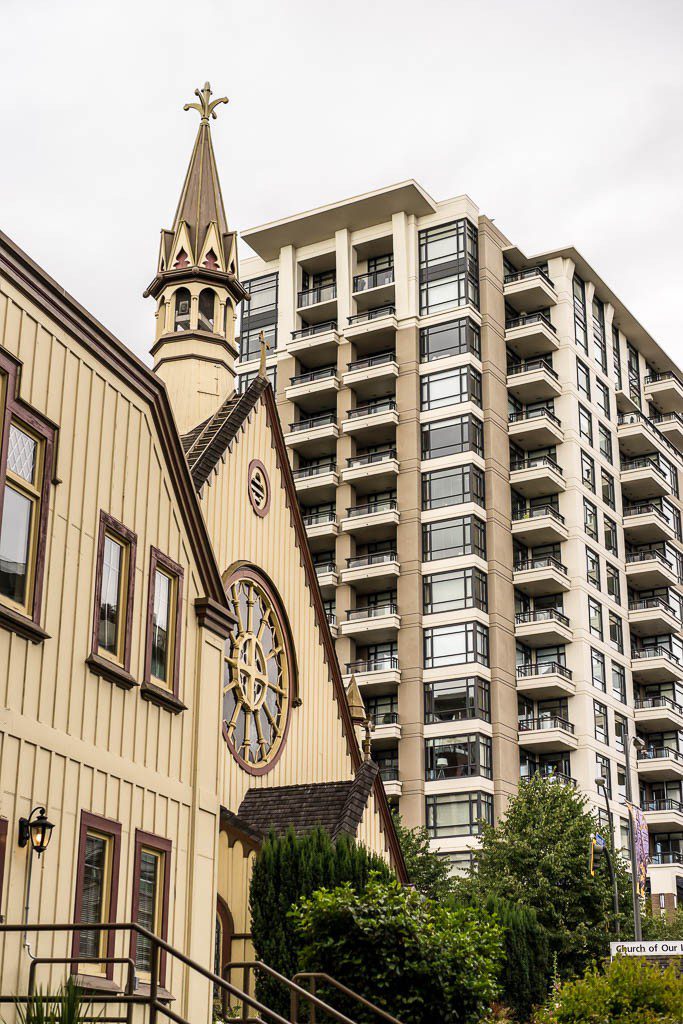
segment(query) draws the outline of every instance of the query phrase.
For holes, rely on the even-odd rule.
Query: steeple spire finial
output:
[[[267,380],[266,356],[269,346],[265,339],[265,335],[262,329],[259,335],[260,349],[260,355],[259,376]]]
[[[228,97],[221,97],[211,102],[212,91],[209,82],[206,82],[202,90],[195,89],[195,95],[199,98],[199,103],[192,102],[184,105],[183,110],[195,109],[199,112],[201,118],[200,123],[208,125],[210,118],[216,119],[217,115],[214,110],[218,105],[229,102]]]

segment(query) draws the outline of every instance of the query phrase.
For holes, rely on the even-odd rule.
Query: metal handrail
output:
[[[541,568],[554,568],[568,576],[568,570],[566,566],[557,559],[552,556],[538,556],[532,558],[515,562],[513,568],[514,572],[534,570]]]
[[[680,662],[679,658],[671,651],[667,648],[660,645],[655,647],[640,649],[632,649],[631,656],[631,660],[646,660],[652,658],[664,657],[679,664]]]
[[[346,559],[348,568],[355,568],[372,565],[389,563],[397,561],[397,551],[384,551],[358,556],[350,557]]]
[[[629,564],[646,561],[656,558],[663,562],[670,569],[674,570],[674,566],[669,562],[664,553],[654,548],[627,553],[626,558],[626,563]]]
[[[314,563],[314,567],[316,574],[335,573],[336,571],[336,566],[335,562],[331,561],[323,562]]]
[[[672,371],[666,371],[664,372],[657,372],[647,375],[644,380],[645,384],[658,382],[668,380],[675,380],[683,388],[683,380],[682,382],[679,376]]]
[[[397,498],[386,498],[374,502],[348,507],[346,511],[349,517],[358,516],[380,512],[393,511],[397,509]]]
[[[518,721],[519,732],[542,730],[558,729],[573,735],[575,731],[574,725],[560,716],[549,716],[546,718],[523,718]]]
[[[379,772],[380,776],[384,782],[391,781],[399,781],[399,769],[395,766],[384,766],[380,765],[380,770]]]
[[[653,853],[650,857],[650,863],[657,865],[676,864],[683,863],[683,854],[678,851],[669,851],[667,852]]]
[[[649,760],[663,758],[671,758],[679,761],[683,759],[683,756],[679,750],[666,746],[657,747],[653,746],[637,752],[637,760]]]
[[[517,613],[515,616],[515,624],[521,624],[529,622],[557,621],[566,626],[570,626],[570,620],[565,614],[554,608],[548,608],[544,609],[538,609],[528,612]]]
[[[402,1024],[399,1020],[390,1014],[363,997],[329,975],[325,973],[317,972],[299,972],[291,979],[295,982],[306,979],[311,980],[311,992],[315,994],[317,981],[321,980],[335,988],[350,998],[374,1012],[391,1024]],[[293,1013],[293,1019],[296,1020],[297,1016]],[[296,1009],[298,1012],[298,1005]]]
[[[546,280],[553,287],[553,283],[547,272],[540,267],[532,267],[504,275],[504,284],[512,283],[517,281],[526,280],[539,276]]]
[[[331,461],[330,462],[322,463],[313,466],[299,467],[293,471],[293,476],[295,480],[307,478],[332,472],[336,472],[337,468],[335,462]]]
[[[662,608],[677,618],[681,618],[679,614],[671,604],[663,598],[659,597],[651,597],[642,599],[629,601],[628,607],[629,611],[636,611],[657,608]]]
[[[646,710],[670,707],[677,714],[683,715],[683,706],[674,701],[670,697],[661,696],[657,697],[642,698],[634,700],[634,710]]]
[[[304,526],[317,525],[325,523],[332,523],[336,522],[336,514],[333,510],[326,512],[320,512],[302,515]]]
[[[381,604],[356,607],[347,611],[347,620],[352,621],[365,618],[376,618],[385,616],[398,614],[398,605],[394,602],[387,601]]]
[[[347,411],[347,419],[353,419],[362,417],[368,415],[372,415],[384,412],[396,410],[396,400],[392,398],[378,399],[355,407]]]
[[[511,471],[537,468],[543,466],[547,466],[551,468],[559,474],[563,476],[563,472],[556,460],[549,456],[539,456],[535,457],[522,457],[512,460],[510,467]]]
[[[345,664],[346,673],[369,673],[390,670],[398,670],[399,666],[399,659],[394,655],[383,655],[367,660],[361,659]]]
[[[666,480],[666,475],[660,467],[652,458],[646,457],[629,459],[621,459],[620,464],[621,473],[635,470],[644,469],[654,469],[662,478]]]
[[[683,457],[680,452],[658,428],[653,420],[639,411],[632,411],[625,413],[619,413],[617,421],[618,426],[628,426],[641,423],[654,435],[658,442],[680,461],[683,461]]]
[[[394,268],[390,267],[383,270],[374,271],[353,276],[353,293],[355,294],[394,283]]]
[[[519,678],[527,676],[543,676],[553,674],[558,674],[571,681],[573,675],[572,671],[558,662],[552,662],[531,662],[517,666],[516,673]]]
[[[371,719],[375,727],[380,727],[383,725],[388,725],[399,724],[399,717],[398,712],[377,712],[371,715]]]
[[[336,413],[327,413],[303,419],[294,422],[290,424],[290,433],[303,431],[309,429],[313,429],[320,426],[332,425],[336,425]]]
[[[337,295],[337,283],[318,286],[297,292],[297,308],[304,308],[324,302],[336,299]]]
[[[384,450],[363,455],[347,458],[347,466],[350,468],[358,466],[375,464],[379,462],[397,459],[397,450],[393,448],[389,448]]]
[[[672,798],[659,799],[647,800],[641,803],[641,808],[644,812],[651,811],[673,810],[680,813],[683,812],[683,803]]]
[[[336,377],[337,371],[336,367],[331,366],[295,375],[290,378],[290,385],[314,382],[318,380],[331,379]]]
[[[380,365],[384,365],[396,362],[396,355],[394,351],[388,351],[352,361],[348,363],[346,372]]]
[[[259,971],[276,980],[290,990],[290,1021],[285,1024],[299,1021],[299,1001],[302,997],[310,1003],[312,1012],[314,1007],[322,1010],[341,1024],[356,1024],[353,1020],[325,1002],[315,995],[261,961],[233,961],[223,967],[224,973],[234,969],[241,969],[243,973],[243,984],[247,989],[251,972]],[[243,1020],[246,1020],[246,1015],[243,1011]]]
[[[518,509],[513,511],[512,517],[512,521],[517,522],[536,518],[548,515],[554,517],[559,523],[565,524],[565,517],[560,514],[552,505],[543,505],[530,508]]]
[[[662,511],[657,506],[650,502],[640,502],[628,505],[624,505],[623,512],[624,518],[631,516],[645,514],[655,514],[670,526],[669,521]]]
[[[389,304],[347,317],[348,323],[351,326],[355,324],[382,318],[386,316],[395,315],[396,311],[395,305]]]
[[[511,330],[521,326],[537,323],[542,323],[550,329],[554,333],[556,333],[556,328],[545,314],[538,312],[529,314],[523,314],[517,317],[511,318],[506,320],[505,325],[505,330]]]
[[[510,365],[507,369],[507,376],[514,376],[523,373],[538,370],[547,371],[554,379],[559,380],[559,376],[547,359],[541,358],[534,358]]]
[[[292,340],[302,339],[332,330],[337,331],[337,320],[331,320],[308,326],[291,332]]]
[[[530,421],[542,418],[547,418],[556,425],[561,426],[561,420],[549,409],[542,408],[534,410],[525,410],[521,412],[513,413],[509,414],[508,419],[508,423],[513,423],[525,421]]]

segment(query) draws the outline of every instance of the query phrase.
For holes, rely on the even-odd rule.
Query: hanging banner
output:
[[[633,831],[635,846],[636,871],[638,892],[641,897],[645,896],[646,888],[647,868],[649,860],[649,830],[641,808],[631,803],[628,803]]]

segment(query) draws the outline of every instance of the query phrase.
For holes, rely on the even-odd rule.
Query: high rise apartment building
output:
[[[243,306],[240,330],[240,387],[257,373],[260,331],[269,343],[268,361],[318,576],[347,684],[354,677],[374,722],[373,755],[406,823],[426,825],[435,847],[458,868],[468,862],[481,818],[495,820],[521,777],[538,771],[581,789],[606,819],[604,793],[595,780],[604,779],[611,797],[617,845],[628,842],[628,799],[642,803],[651,832],[651,888],[655,905],[672,906],[683,889],[683,722],[682,565],[680,479],[683,472],[683,384],[672,361],[580,254],[571,247],[527,258],[466,195],[439,203],[412,180],[246,231],[242,237],[257,256],[241,260],[241,278],[251,297]]]

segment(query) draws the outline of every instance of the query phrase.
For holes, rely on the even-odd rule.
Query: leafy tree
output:
[[[383,860],[346,836],[340,836],[334,843],[325,829],[319,828],[306,835],[298,836],[291,827],[286,834],[279,836],[272,832],[264,842],[254,864],[250,886],[250,904],[253,942],[257,958],[290,979],[299,969],[298,945],[292,921],[288,916],[289,909],[301,898],[322,887],[332,888],[346,882],[359,891],[364,889],[372,871],[387,879],[394,876]],[[289,993],[275,980],[259,975],[256,990],[258,998],[268,1006],[285,1016],[289,1014]]]
[[[404,825],[399,815],[395,813],[394,822],[406,865],[409,880],[421,894],[435,900],[447,899],[453,891],[454,883],[447,862],[431,850],[428,832],[424,827],[409,828]]]
[[[535,774],[531,779],[522,781],[518,792],[510,801],[505,819],[496,826],[482,824],[481,847],[477,857],[478,871],[460,885],[461,894],[484,898],[490,895],[536,910],[538,922],[547,930],[550,954],[556,954],[562,976],[574,975],[595,959],[603,956],[614,926],[611,883],[604,863],[597,862],[594,877],[589,872],[590,837],[598,827],[597,818],[588,810],[585,798],[571,787]],[[624,934],[628,934],[631,903],[630,881],[621,855],[613,853],[620,900],[620,912]]]
[[[534,1018],[535,1024],[618,1024],[680,1024],[683,1019],[683,979],[672,965],[665,970],[640,958],[618,957],[602,973],[594,966],[588,969],[582,979],[567,982],[552,993],[546,1005]]]
[[[483,1018],[497,992],[496,978],[503,950],[502,931],[493,918],[471,908],[450,909],[400,885],[396,880],[386,881],[373,875],[364,892],[357,892],[348,882],[334,890],[318,890],[290,912],[301,946],[301,963],[304,970],[326,972],[408,1024],[474,1024]],[[333,1004],[355,1020],[377,1022],[372,1012],[367,1014],[336,996]]]
[[[544,1002],[547,994],[552,965],[549,952],[547,931],[539,924],[536,913],[532,908],[516,905],[489,896],[484,905],[487,912],[493,915],[502,927],[504,935],[504,956],[499,977],[502,1001],[513,1010],[518,1021],[527,1021],[534,1007]]]
[[[642,928],[643,938],[652,941],[683,940],[683,906],[679,906],[676,910],[663,914],[655,914],[650,903],[642,916]]]

